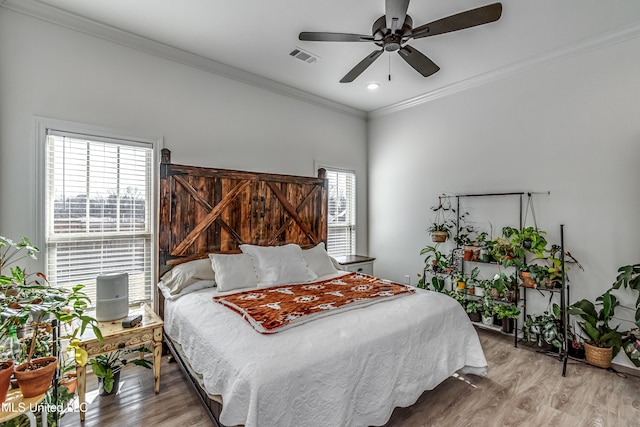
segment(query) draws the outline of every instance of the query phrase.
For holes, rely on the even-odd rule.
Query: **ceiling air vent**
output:
[[[298,47],[296,47],[290,52],[290,56],[291,56],[302,61],[306,63],[311,64],[315,63],[316,61],[320,59],[320,57],[309,52],[303,50]]]

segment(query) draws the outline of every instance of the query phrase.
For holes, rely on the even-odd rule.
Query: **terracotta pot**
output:
[[[528,272],[520,272],[520,275],[522,282],[523,287],[532,288],[536,287],[535,286],[535,282],[531,277],[530,273]]]
[[[77,377],[75,373],[66,373],[60,381],[60,385],[65,387],[68,389],[68,393],[70,394],[74,394],[76,390],[77,382]]]
[[[433,242],[437,242],[441,243],[446,241],[449,234],[445,231],[435,231],[431,233],[431,237]]]
[[[14,364],[13,361],[8,360],[0,362],[0,403],[5,402],[7,394],[10,384],[11,377],[13,373]]]
[[[476,261],[479,256],[479,248],[474,246],[464,246],[463,249],[463,260],[468,261],[474,260],[473,259],[475,254],[476,255],[477,253],[476,259]]]
[[[42,357],[44,358],[33,359],[31,363],[37,365],[43,365],[42,367],[27,371],[27,362],[23,363],[17,366],[14,374],[17,380],[23,396],[27,398],[37,396],[47,391],[51,385],[52,379],[55,373],[57,365],[57,357]]]

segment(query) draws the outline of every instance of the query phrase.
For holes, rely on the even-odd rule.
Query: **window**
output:
[[[328,229],[327,250],[330,255],[335,257],[355,254],[356,242],[355,187],[355,172],[325,167],[329,184],[328,195]]]
[[[46,254],[48,279],[54,286],[67,287],[83,284],[94,305],[96,301],[96,277],[101,274],[124,272],[129,273],[129,303],[152,300],[152,268],[154,259],[152,234],[153,214],[153,185],[154,143],[80,134],[50,129],[46,129],[45,144],[45,157],[46,181],[44,189],[46,204]]]

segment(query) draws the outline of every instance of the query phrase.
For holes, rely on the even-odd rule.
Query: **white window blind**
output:
[[[335,257],[355,254],[356,242],[356,232],[355,228],[356,224],[355,172],[351,171],[329,168],[325,167],[329,184],[328,199],[328,229],[327,250],[330,255]]]
[[[102,274],[125,272],[129,273],[129,302],[151,301],[152,259],[152,176],[153,144],[47,130],[46,141],[46,251],[48,280],[55,286],[69,287],[82,283],[94,306],[96,301],[95,289],[97,275]]]

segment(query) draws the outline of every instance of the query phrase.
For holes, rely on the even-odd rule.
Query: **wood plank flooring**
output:
[[[513,347],[513,338],[479,329],[479,334],[489,365],[489,374],[483,378],[468,376],[470,383],[454,378],[449,378],[434,390],[425,392],[413,406],[406,408],[396,408],[385,427],[423,427],[440,426],[444,427],[485,426],[630,427],[640,427],[640,377],[628,375],[624,378],[613,373],[578,362],[569,362],[567,376],[563,378],[561,361],[529,350]],[[153,393],[153,376],[150,371],[135,366],[127,367],[123,372],[121,390],[117,396],[105,397],[93,397],[98,384],[93,376],[89,376],[87,387],[89,405],[84,426],[212,426],[194,391],[176,364],[168,364],[163,357],[160,394]],[[78,413],[71,412],[61,419],[61,427],[81,426]]]

